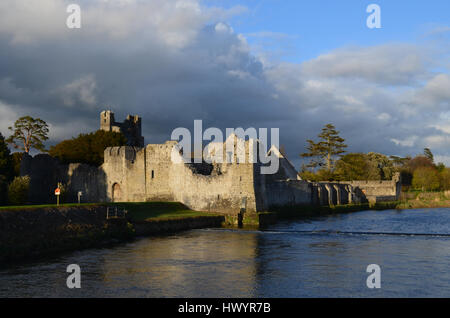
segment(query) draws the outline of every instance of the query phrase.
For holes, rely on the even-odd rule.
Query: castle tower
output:
[[[112,131],[112,127],[115,125],[115,121],[114,114],[111,110],[106,110],[108,111],[102,111],[100,114],[100,129],[106,131]]]
[[[100,130],[116,132],[120,132],[124,135],[127,140],[127,145],[130,146],[140,147],[144,147],[144,138],[142,135],[141,121],[141,117],[137,116],[128,115],[124,122],[120,123],[115,121],[114,113],[110,110],[100,112]]]

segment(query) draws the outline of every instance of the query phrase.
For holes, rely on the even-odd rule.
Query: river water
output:
[[[41,261],[0,269],[0,297],[450,297],[450,208],[439,209],[367,211],[278,223],[263,231],[216,229],[194,230],[163,237],[142,238],[135,241],[110,248],[84,250]],[[81,269],[81,289],[69,289],[66,285],[68,264],[78,264]],[[381,289],[369,289],[365,283],[370,273],[366,272],[368,264],[378,264],[381,269]]]

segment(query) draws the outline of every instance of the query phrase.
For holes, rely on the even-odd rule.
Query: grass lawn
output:
[[[182,204],[177,202],[124,202],[122,203],[83,203],[79,205],[77,203],[61,204],[60,207],[96,206],[117,206],[126,210],[133,221],[179,219],[188,217],[211,216],[217,215],[217,214],[206,212],[202,212],[191,210]],[[0,211],[23,210],[32,210],[46,208],[55,208],[57,204],[46,204],[44,205],[34,205],[12,206],[8,206],[0,207]]]
[[[178,219],[188,217],[211,216],[218,215],[216,214],[207,212],[203,212],[191,210],[182,204],[177,202],[156,202],[134,203],[125,203],[121,203],[113,204],[122,207],[128,211],[128,215],[131,217],[132,221],[161,220],[166,219]]]

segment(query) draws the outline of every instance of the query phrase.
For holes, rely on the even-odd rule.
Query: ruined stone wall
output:
[[[354,188],[351,185],[328,182],[313,183],[302,180],[287,180],[267,183],[265,196],[267,200],[268,207],[279,206],[312,205],[326,206],[329,205],[341,205],[361,202],[360,196],[356,193]]]
[[[78,192],[82,191],[81,202],[97,203],[106,201],[106,177],[104,171],[100,168],[84,164],[75,163],[77,164],[69,164],[67,168],[67,178],[65,182],[66,192],[64,195],[64,202],[78,202]]]
[[[170,183],[172,170],[171,150],[176,143],[177,142],[169,141],[164,144],[150,144],[146,146],[146,187],[147,191],[146,196],[146,200],[151,201],[175,201],[173,190]]]
[[[247,212],[254,212],[257,210],[253,182],[253,165],[247,164],[234,164],[223,164],[221,168],[220,175],[216,170],[210,175],[195,174],[188,166],[181,164],[173,165],[170,178],[170,185],[173,190],[173,194],[176,201],[180,201],[192,209],[203,211],[212,211],[228,213],[239,212],[243,198],[245,197]]]
[[[105,158],[104,164],[101,167],[106,174],[107,196],[107,201],[118,202],[141,202],[146,200],[146,175],[145,171],[146,157],[145,149],[128,146],[123,146],[121,147],[111,147],[106,149],[104,154]]]
[[[102,169],[92,166],[84,164],[61,164],[58,159],[52,157],[46,154],[39,154],[33,157],[27,154],[25,154],[22,160],[21,169],[21,176],[29,175],[30,179],[30,184],[28,196],[29,203],[38,204],[55,203],[56,199],[54,192],[59,182],[63,183],[65,190],[61,196],[61,202],[72,203],[78,201],[78,192],[82,191],[82,202],[102,202],[106,200],[106,176]]]
[[[234,148],[234,153],[230,155],[224,163],[212,163],[212,169],[210,169],[210,174],[206,173],[196,173],[196,169],[192,169],[192,166],[183,164],[173,164],[170,179],[170,186],[173,191],[175,198],[179,201],[194,209],[206,211],[213,211],[233,214],[239,212],[241,207],[245,207],[248,214],[249,213],[260,211],[262,203],[257,200],[255,193],[260,186],[257,182],[255,175],[259,173],[259,168],[258,164],[249,163],[249,143],[245,142],[242,146],[245,147],[244,153],[247,159],[241,162],[237,156],[238,151]],[[202,169],[206,172],[209,169]]]
[[[277,181],[266,184],[266,191],[265,195],[266,199],[266,203],[268,208],[275,206],[284,206],[307,205],[312,205],[312,200],[313,188],[311,183],[301,180],[291,180],[287,181]]]
[[[246,207],[246,213],[252,213],[263,210],[265,206],[263,198],[258,194],[264,191],[265,183],[258,177],[260,174],[260,165],[257,163],[249,163],[249,152],[251,148],[249,141],[241,143],[234,143],[235,147],[231,153],[225,153],[225,146],[216,148],[220,151],[223,151],[223,157],[226,162],[217,162],[213,159],[211,164],[172,164],[170,168],[169,187],[172,191],[174,199],[183,203],[189,207],[196,210],[220,212],[230,214],[235,214],[239,212],[242,207]],[[243,147],[241,149],[245,156],[245,161],[236,154],[240,153],[238,147]]]
[[[258,207],[255,198],[255,182],[254,178],[256,166],[252,164],[235,162],[210,165],[211,168],[172,162],[171,158],[172,150],[177,142],[169,141],[164,144],[149,144],[143,149],[128,147],[114,147],[105,149],[105,161],[102,167],[106,174],[107,194],[107,201],[178,201],[195,210],[229,213],[239,212],[243,200],[245,197],[247,212],[254,212],[261,209],[262,204]]]
[[[400,174],[396,173],[392,180],[372,181],[342,181],[338,183],[343,184],[349,184],[363,197],[363,201],[365,200],[371,202],[394,201],[399,199],[401,191],[401,185]]]
[[[260,173],[261,167],[259,163],[240,163],[235,156],[231,162],[194,164],[174,163],[171,159],[172,149],[176,145],[176,141],[169,141],[164,144],[156,144],[141,148],[127,146],[106,148],[104,164],[99,168],[83,164],[62,164],[56,159],[48,155],[24,156],[21,169],[21,175],[30,175],[29,203],[55,203],[54,191],[58,182],[62,182],[66,189],[61,198],[63,202],[77,202],[77,191],[83,191],[82,202],[112,202],[178,201],[195,210],[235,214],[244,206],[249,214],[256,211],[266,211],[272,206],[295,205],[334,205],[367,202],[392,201],[398,199],[401,189],[399,175],[390,181],[364,181],[311,183],[303,180],[290,180],[282,164],[277,175],[264,175]]]
[[[322,182],[318,183],[314,183],[313,185],[316,189],[312,200],[315,204],[320,205],[342,205],[360,202],[359,197],[355,194],[354,189],[351,185],[346,184],[342,184],[330,182]]]

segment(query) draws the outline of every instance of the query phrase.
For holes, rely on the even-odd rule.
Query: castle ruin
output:
[[[144,147],[144,138],[142,135],[141,121],[141,117],[137,116],[129,115],[126,118],[124,122],[120,123],[115,121],[115,117],[113,112],[110,110],[100,112],[100,130],[111,132],[120,132],[124,135],[127,140],[127,145],[130,146],[140,147]]]
[[[144,147],[141,132],[141,118],[129,115],[124,123],[116,123],[112,111],[103,111],[101,115],[101,129],[112,131],[125,131],[130,144],[122,147],[112,147],[105,149],[103,165],[97,168],[83,164],[75,164],[64,165],[48,155],[24,156],[20,174],[31,176],[30,199],[33,203],[53,202],[52,193],[57,182],[63,182],[66,186],[66,202],[76,202],[76,193],[82,190],[84,202],[133,202],[156,201],[179,201],[194,210],[226,213],[235,215],[242,209],[249,213],[269,210],[273,207],[305,205],[329,205],[398,200],[401,188],[399,175],[388,181],[311,182],[299,179],[296,169],[277,148],[273,147],[268,151],[279,158],[279,170],[273,175],[261,174],[262,162],[238,161],[236,148],[231,159],[221,163],[217,162],[187,163],[181,161],[182,153],[173,150],[178,146],[178,141],[167,141],[162,144],[149,144]],[[251,142],[258,146],[258,141],[252,140],[242,141],[248,159]],[[235,140],[235,147],[239,144],[237,135],[231,135]],[[173,160],[174,153],[180,160]],[[223,152],[227,142],[223,142]]]

